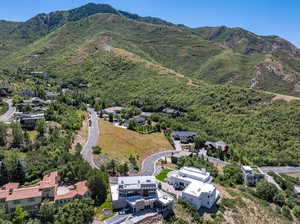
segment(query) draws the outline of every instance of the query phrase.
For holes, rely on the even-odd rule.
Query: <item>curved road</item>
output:
[[[4,102],[8,103],[9,107],[8,111],[4,114],[0,116],[0,122],[9,122],[13,116],[16,111],[16,107],[14,107],[11,99],[7,100]]]
[[[90,115],[91,125],[89,128],[88,139],[81,152],[81,154],[84,160],[85,160],[89,163],[92,168],[98,168],[94,161],[93,156],[93,150],[92,148],[97,145],[97,144],[99,133],[98,121],[99,119],[96,112],[92,108],[88,108],[88,111]]]
[[[142,163],[142,167],[139,173],[139,175],[144,176],[151,176],[155,174],[156,168],[156,164],[157,160],[158,160],[163,157],[170,155],[173,153],[178,153],[174,150],[170,150],[166,151],[163,151],[152,155],[146,158]]]

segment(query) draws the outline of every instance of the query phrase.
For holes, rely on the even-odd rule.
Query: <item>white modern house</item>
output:
[[[204,169],[199,169],[191,167],[183,167],[179,170],[168,173],[168,180],[169,184],[173,185],[175,189],[183,190],[182,191],[181,199],[185,200],[195,207],[197,210],[202,207],[211,208],[219,198],[219,192],[214,185],[210,184],[212,178],[208,172]]]
[[[160,212],[164,215],[171,211],[173,207],[173,198],[167,194],[159,190],[157,180],[152,176],[134,176],[130,177],[118,177],[118,183],[110,186],[112,198],[112,204],[114,210],[121,210],[123,209],[133,213],[136,212],[148,209],[152,209],[158,212]]]

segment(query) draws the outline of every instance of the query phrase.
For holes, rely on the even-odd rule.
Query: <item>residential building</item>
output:
[[[113,210],[121,210],[123,209],[132,213],[148,209],[152,209],[162,213],[164,215],[168,214],[172,210],[173,206],[173,198],[167,194],[159,190],[157,180],[152,176],[135,176],[131,177],[118,177],[118,184],[112,185],[110,186],[111,190]]]
[[[144,125],[146,121],[145,117],[139,116],[135,116],[137,117],[130,118],[129,121],[132,121],[130,120],[134,121],[139,125]]]
[[[11,91],[7,88],[0,88],[0,97],[9,97],[11,95]]]
[[[188,131],[175,131],[172,135],[173,139],[177,141],[180,141],[181,144],[186,144],[193,143],[195,138],[197,135],[197,133]]]
[[[180,111],[177,110],[172,108],[166,108],[162,110],[162,113],[172,116],[174,118],[179,117],[181,115]]]
[[[47,91],[49,92],[46,92],[46,99],[51,100],[55,100],[60,94],[61,93],[51,91]]]
[[[37,121],[41,119],[44,119],[44,113],[24,113],[20,115],[20,122],[22,126],[22,127],[27,128],[34,128],[36,124]]]
[[[40,106],[47,104],[47,101],[45,101],[41,99],[38,97],[33,97],[27,100],[23,100],[22,103],[24,105],[42,105]]]
[[[44,199],[54,202],[58,204],[62,204],[68,202],[77,198],[89,197],[90,193],[86,181],[82,181],[68,187],[60,186],[60,177],[58,172],[52,172],[49,174],[44,176],[42,180],[37,185],[28,187],[20,187],[19,183],[9,183],[5,185],[0,188],[0,204],[5,205],[6,210],[10,213],[15,211],[16,207],[20,206],[30,213],[36,212]]]
[[[61,186],[63,187],[58,187],[56,193],[54,200],[56,204],[63,204],[67,202],[70,202],[71,200],[84,198],[92,196],[88,188],[87,182],[86,181],[82,181],[80,182],[79,182],[74,185],[67,187]]]
[[[104,115],[105,114],[109,114],[107,115],[111,114],[115,115],[116,114],[120,114],[123,108],[121,107],[110,107],[103,110]]]
[[[171,171],[168,175],[168,180],[169,184],[173,185],[175,189],[182,191],[181,199],[186,201],[198,210],[200,207],[211,208],[215,204],[219,197],[219,192],[214,185],[210,184],[212,178],[208,172],[204,169],[199,169],[191,167],[183,167],[179,170],[175,171]]]
[[[258,181],[264,179],[265,179],[265,175],[263,171],[258,167],[254,166],[242,166],[242,170],[244,175],[244,180],[247,185],[251,186],[255,186]]]
[[[299,199],[300,195],[300,186],[299,185],[295,185],[294,188],[294,192],[298,197]]]
[[[215,150],[219,149],[223,150],[221,151],[226,153],[227,152],[229,148],[227,144],[223,141],[212,142],[210,141],[206,141],[204,144],[205,148],[208,149],[215,151]]]
[[[19,94],[24,96],[33,97],[35,96],[35,94],[32,90],[26,89],[24,89],[20,91]]]

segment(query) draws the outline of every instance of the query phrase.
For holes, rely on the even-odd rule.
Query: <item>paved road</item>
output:
[[[9,122],[13,116],[16,111],[16,107],[14,107],[11,99],[4,101],[7,102],[9,106],[9,107],[8,111],[4,114],[0,116],[0,122]]]
[[[97,145],[98,135],[99,137],[99,132],[98,121],[99,119],[96,112],[92,108],[88,108],[88,112],[90,113],[91,126],[89,126],[89,130],[88,139],[81,152],[82,157],[89,163],[92,168],[98,168],[94,161],[93,156],[93,152],[92,148]]]
[[[176,152],[175,150],[167,150],[169,151],[165,151],[154,154],[148,157],[143,161],[141,171],[140,169],[139,175],[144,176],[151,176],[155,174],[156,164],[157,160],[158,160],[163,157],[170,155],[173,153],[177,153]]]
[[[281,174],[288,173],[296,173],[300,172],[300,167],[293,167],[288,166],[284,167],[260,167],[261,170],[266,173],[269,172],[275,172],[280,174],[281,172]]]
[[[109,224],[119,224],[123,223],[126,219],[130,217],[131,216],[127,214],[123,215],[120,215],[118,214],[106,220],[104,223]]]

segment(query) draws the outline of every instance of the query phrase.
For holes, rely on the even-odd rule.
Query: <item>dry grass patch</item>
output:
[[[106,121],[100,120],[100,137],[98,141],[98,145],[102,148],[102,152],[107,154],[111,158],[126,161],[130,155],[138,155],[140,159],[140,162],[149,155],[158,152],[170,149],[172,149],[172,147],[168,141],[162,133],[157,133],[147,134],[143,135],[136,132],[121,128],[116,127],[110,123]]]
[[[300,173],[298,172],[296,173],[287,173],[288,176],[290,176],[300,179]]]

